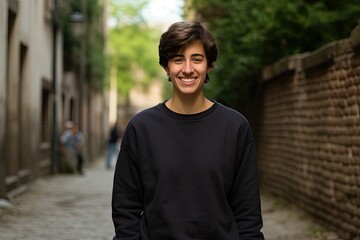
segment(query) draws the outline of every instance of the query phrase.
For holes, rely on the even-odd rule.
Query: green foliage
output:
[[[307,0],[225,0],[221,1],[215,0],[198,0],[193,2],[193,7],[203,21],[207,22],[218,43],[220,55],[216,67],[210,75],[211,79],[209,86],[206,86],[207,92],[213,97],[218,99],[235,108],[241,108],[246,98],[250,96],[261,76],[261,71],[264,66],[274,62],[285,56],[313,50],[329,42],[348,37],[352,29],[359,24],[360,6],[357,0],[342,1],[330,0],[315,1]]]
[[[109,52],[111,60],[111,66],[117,73],[118,90],[122,95],[127,95],[130,89],[137,85],[142,86],[145,91],[153,79],[160,77],[161,69],[158,63],[158,57],[157,53],[158,41],[161,33],[158,28],[150,27],[145,23],[141,13],[147,2],[143,0],[131,1],[112,0],[111,5],[111,17],[114,26],[110,29],[108,37],[109,41]]]
[[[117,26],[124,25],[129,25],[144,24],[144,19],[141,13],[141,12],[145,7],[148,3],[148,0],[134,0],[130,1],[124,0],[110,0],[109,6],[110,14],[111,18],[115,21],[115,25]]]
[[[173,93],[173,85],[168,79],[164,78],[163,81],[162,94],[162,98],[165,99],[170,99],[172,97]]]
[[[98,0],[87,0],[83,6],[82,1],[74,0],[69,0],[67,6],[64,10],[62,16],[62,23],[64,34],[64,49],[67,49],[64,53],[64,66],[66,70],[77,70],[73,67],[78,68],[81,63],[81,44],[85,45],[85,61],[86,74],[85,78],[90,81],[93,87],[100,90],[104,88],[108,70],[107,67],[107,58],[104,47],[105,45],[103,27],[98,19],[101,19],[103,10],[103,6],[100,5]],[[84,24],[85,32],[83,37],[76,36],[72,29],[69,19],[70,14],[74,12],[79,12],[83,14],[85,18]],[[85,6],[85,10],[81,9]]]
[[[105,52],[105,42],[102,21],[99,21],[101,18],[104,10],[102,6],[100,5],[98,0],[86,0],[86,15],[87,21],[86,38],[86,64],[87,68],[88,78],[94,87],[98,89],[103,89],[105,85],[105,82],[108,76],[107,59]],[[75,2],[81,2],[80,0]],[[85,39],[82,39],[83,42]]]
[[[103,41],[103,36],[100,34],[94,34],[93,38],[90,38],[86,48],[87,52],[86,51],[87,57],[87,63],[89,75],[88,77],[91,82],[96,89],[104,89],[108,75],[108,58],[105,53]]]

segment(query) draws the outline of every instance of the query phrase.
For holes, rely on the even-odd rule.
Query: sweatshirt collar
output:
[[[158,108],[165,113],[171,117],[174,118],[187,121],[192,121],[199,120],[209,115],[210,114],[217,108],[218,104],[216,101],[217,100],[211,100],[214,104],[209,108],[204,111],[198,113],[192,114],[183,114],[177,113],[169,109],[165,103],[169,100],[165,100],[164,102],[158,104]]]

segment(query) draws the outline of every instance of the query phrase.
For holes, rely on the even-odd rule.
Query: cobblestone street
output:
[[[98,162],[89,168],[85,169],[85,176],[75,175],[58,175],[52,176],[38,180],[29,187],[29,191],[17,198],[16,202],[12,208],[7,210],[1,215],[0,226],[0,239],[9,240],[16,240],[20,239],[33,240],[80,240],[91,239],[95,240],[110,239],[113,234],[113,227],[111,219],[110,199],[111,193],[113,172],[105,170],[105,166],[104,162]]]
[[[86,169],[85,176],[75,175],[57,175],[37,180],[29,186],[29,190],[15,199],[10,209],[0,210],[0,240],[7,240],[86,240],[111,240],[113,235],[113,225],[111,219],[111,211],[110,207],[113,171],[106,171],[104,161],[97,161]],[[339,240],[334,233],[328,233],[314,223],[302,212],[292,207],[282,205],[275,199],[265,194],[262,199],[264,224],[263,231],[267,240]]]

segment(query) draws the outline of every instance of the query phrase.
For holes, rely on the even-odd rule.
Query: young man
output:
[[[255,144],[249,124],[243,115],[215,101],[208,100],[203,94],[203,85],[208,79],[208,75],[218,54],[217,47],[211,34],[198,22],[179,22],[173,24],[161,37],[159,47],[160,63],[167,73],[173,85],[173,93],[172,98],[152,108],[143,111],[132,118],[128,124],[123,138],[114,176],[112,204],[112,213],[115,230],[114,240],[128,239],[175,240],[263,240],[259,190],[257,166],[255,152]]]

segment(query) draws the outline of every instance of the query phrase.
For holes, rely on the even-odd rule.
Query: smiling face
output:
[[[168,65],[165,69],[169,76],[173,84],[173,93],[175,97],[180,96],[184,94],[189,95],[196,95],[203,94],[203,85],[205,81],[207,73],[210,71],[207,61],[203,45],[201,41],[196,40],[191,42],[169,59]]]

